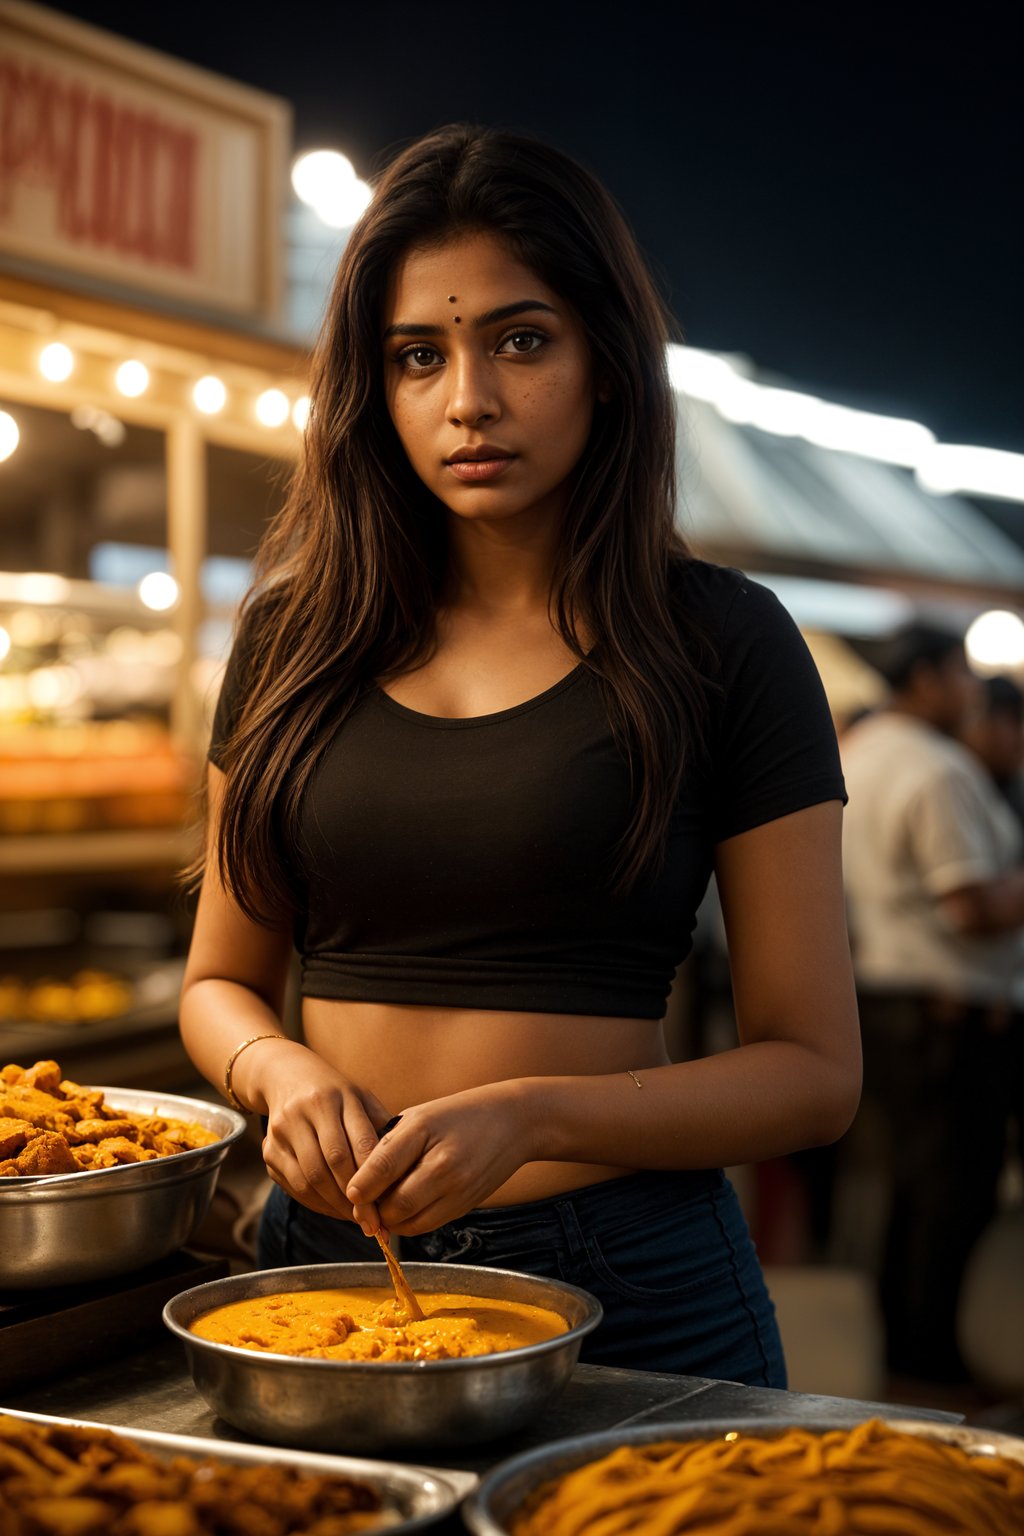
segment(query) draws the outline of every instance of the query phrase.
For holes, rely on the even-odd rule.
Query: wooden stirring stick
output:
[[[413,1320],[424,1320],[425,1315],[403,1272],[397,1259],[392,1251],[388,1240],[384,1238],[378,1229],[375,1235],[385,1257],[396,1296],[400,1304],[404,1305]],[[389,1119],[378,1133],[381,1140],[396,1127],[402,1118],[402,1114],[398,1113]]]
[[[424,1320],[425,1315],[401,1268],[400,1264],[391,1249],[389,1242],[378,1230],[375,1235],[385,1257],[397,1299],[407,1310],[413,1320]]]

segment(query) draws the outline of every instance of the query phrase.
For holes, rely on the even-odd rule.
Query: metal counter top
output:
[[[694,1377],[579,1364],[565,1392],[525,1431],[482,1446],[468,1447],[456,1457],[427,1453],[415,1460],[481,1474],[518,1452],[559,1439],[625,1426],[668,1420],[757,1416],[766,1420],[864,1418],[877,1414],[959,1421],[960,1415],[882,1403],[768,1389]],[[131,1354],[119,1356],[103,1366],[67,1376],[8,1398],[4,1406],[40,1413],[93,1420],[117,1426],[256,1443],[216,1416],[195,1391],[178,1341],[158,1335]],[[454,1517],[435,1526],[438,1536],[455,1536],[464,1529]]]

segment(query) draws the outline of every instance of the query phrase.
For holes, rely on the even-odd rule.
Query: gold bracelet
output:
[[[267,1039],[283,1039],[287,1037],[269,1033],[254,1035],[240,1043],[231,1053],[226,1063],[224,1071],[223,1095],[232,1107],[244,1114],[255,1113],[238,1099],[232,1088],[232,1073],[238,1057],[248,1046],[260,1040]]]
[[[638,1089],[641,1089],[643,1085],[637,1076],[631,1069],[627,1069],[627,1073],[632,1079]]]

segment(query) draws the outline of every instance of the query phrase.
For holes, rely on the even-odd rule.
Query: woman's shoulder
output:
[[[221,677],[213,718],[209,756],[218,766],[222,766],[223,749],[239,722],[246,700],[253,696],[274,634],[283,594],[282,590],[268,587],[252,591],[236,613],[232,641]]]
[[[697,557],[689,557],[674,562],[670,569],[669,590],[673,610],[681,622],[688,622],[700,628],[718,649],[765,630],[770,631],[780,623],[793,624],[788,614],[771,589],[736,567],[717,564]]]

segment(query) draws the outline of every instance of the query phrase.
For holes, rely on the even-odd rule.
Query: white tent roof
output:
[[[1024,551],[964,498],[928,493],[909,469],[726,419],[714,404],[677,391],[680,420],[679,449],[680,521],[684,532],[699,550],[752,567],[762,560],[779,568],[829,570],[850,578],[904,577],[965,587],[1005,588],[1010,601],[1024,602]]]

